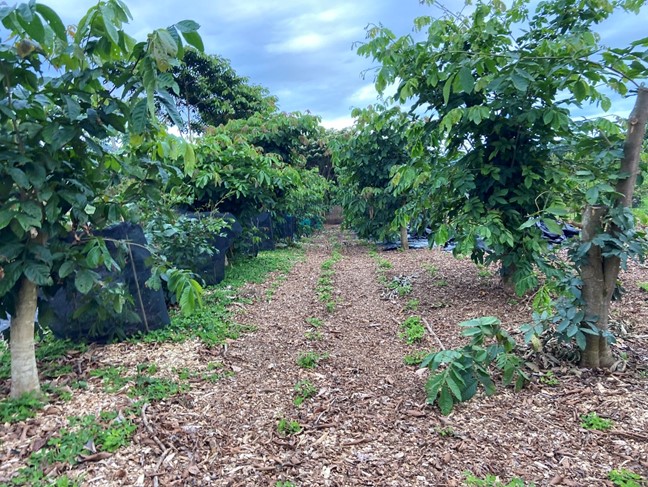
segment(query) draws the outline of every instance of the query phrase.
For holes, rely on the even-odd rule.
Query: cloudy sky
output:
[[[322,117],[325,125],[339,127],[350,124],[350,110],[354,107],[364,107],[376,100],[372,72],[362,73],[373,65],[371,60],[358,57],[352,43],[365,39],[365,27],[369,24],[383,23],[398,35],[412,33],[412,20],[418,16],[435,14],[431,7],[421,6],[418,0],[187,0],[125,0],[134,18],[127,30],[139,40],[152,30],[185,19],[193,19],[201,24],[200,32],[205,43],[206,52],[221,55],[229,59],[237,72],[250,78],[251,82],[265,86],[279,99],[280,109],[287,111],[309,111]],[[616,15],[600,27],[599,31],[607,44],[621,46],[632,40],[646,36],[645,21],[648,17],[648,8],[644,8],[642,15]],[[68,24],[76,23],[94,0],[39,0],[55,9]],[[615,109],[626,116],[632,101],[615,103]],[[459,0],[447,0],[444,4],[454,11],[464,3]]]

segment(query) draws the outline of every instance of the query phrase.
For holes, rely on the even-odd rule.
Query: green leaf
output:
[[[59,271],[58,273],[60,278],[63,279],[69,275],[74,271],[76,266],[75,262],[71,261],[66,261],[60,266]]]
[[[48,286],[53,284],[53,281],[50,275],[50,268],[46,265],[42,264],[30,263],[25,266],[24,272],[25,276],[33,283],[39,286]]]
[[[192,20],[184,20],[174,24],[178,31],[184,34],[187,33],[196,32],[200,28],[200,24]]]
[[[113,12],[109,5],[100,5],[99,9],[101,13],[101,18],[105,31],[110,39],[114,45],[119,45],[119,34],[114,24],[114,17]]]
[[[585,195],[585,198],[588,204],[593,205],[597,203],[599,196],[599,187],[595,186],[588,189]]]
[[[187,32],[182,34],[184,38],[188,44],[194,47],[201,52],[205,51],[204,50],[204,46],[203,41],[200,35],[196,32]]]
[[[131,112],[130,120],[131,122],[132,131],[136,134],[142,133],[145,129],[147,124],[148,118],[148,112],[147,99],[143,98],[137,101]]]
[[[65,26],[55,11],[46,5],[39,3],[37,3],[35,7],[36,11],[45,19],[49,26],[58,38],[63,41],[67,41],[67,34]]]
[[[452,86],[454,78],[455,75],[453,73],[446,81],[443,88],[443,95],[444,103],[446,106],[449,102]]]
[[[438,404],[442,414],[445,415],[449,415],[453,409],[454,403],[451,392],[447,386],[442,386],[438,400]]]
[[[184,171],[186,175],[190,175],[194,172],[196,165],[196,160],[194,150],[192,144],[186,142],[185,146],[184,163]]]
[[[455,87],[456,91],[460,92],[471,93],[473,90],[475,82],[472,73],[471,69],[467,67],[462,67],[459,71],[456,78],[455,83]]]
[[[8,209],[3,209],[1,210],[0,211],[0,230],[8,226],[11,221],[13,220],[14,216],[14,212]]]
[[[569,214],[570,212],[566,207],[552,206],[544,210],[548,213],[552,214],[556,216],[565,216]]]
[[[510,77],[511,80],[514,86],[517,90],[522,92],[526,92],[528,88],[530,83],[529,80],[523,77],[516,73],[513,73]]]
[[[75,286],[78,291],[83,294],[87,294],[92,288],[94,284],[98,277],[96,273],[91,271],[87,269],[84,269],[76,273],[75,280]]]
[[[589,92],[589,86],[581,79],[580,79],[574,83],[573,88],[573,92],[575,97],[577,101],[581,101],[585,99]]]
[[[561,235],[562,235],[563,232],[561,227],[556,221],[549,219],[545,219],[544,222],[549,232],[554,234]]]
[[[80,116],[81,112],[81,108],[80,104],[69,95],[61,95],[65,103],[67,116],[70,121],[74,121]]]

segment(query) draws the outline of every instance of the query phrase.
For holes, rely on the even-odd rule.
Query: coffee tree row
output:
[[[0,45],[0,161],[0,311],[11,315],[12,396],[40,390],[34,352],[34,324],[39,288],[49,288],[72,278],[78,293],[102,292],[101,269],[118,270],[118,261],[94,231],[121,221],[148,221],[150,215],[168,215],[171,225],[178,216],[174,209],[211,210],[228,204],[230,210],[269,211],[297,216],[314,221],[322,218],[327,183],[309,163],[307,155],[322,132],[317,117],[277,113],[262,90],[248,89],[243,78],[231,77],[239,89],[250,94],[249,108],[261,104],[265,117],[256,117],[239,106],[231,110],[223,103],[225,125],[212,130],[202,124],[203,136],[193,144],[169,135],[163,120],[184,127],[176,102],[190,100],[190,83],[183,76],[182,56],[197,62],[202,45],[197,23],[186,20],[151,33],[144,42],[135,41],[123,28],[132,16],[121,0],[104,0],[91,8],[75,27],[66,28],[52,8],[36,3],[0,7],[0,20],[9,33]],[[173,266],[173,255],[164,255],[166,249],[161,245],[150,285],[160,285],[161,277],[167,281],[186,311],[199,305],[201,289],[191,273]],[[118,296],[110,302],[120,311],[128,297]],[[235,125],[237,116],[250,118],[250,122]],[[211,122],[204,112],[199,120]],[[188,44],[198,51],[185,51]]]
[[[361,151],[350,164],[341,157],[341,172],[350,175],[342,184],[358,188],[359,201],[347,204],[347,213],[363,212],[365,219],[387,222],[392,230],[405,220],[390,205],[371,206],[377,195],[406,207],[411,219],[421,214],[431,229],[435,243],[442,244],[452,237],[458,242],[454,253],[469,255],[477,262],[500,262],[504,280],[520,294],[537,288],[541,272],[548,277],[547,285],[561,297],[537,304],[547,312],[539,313],[529,335],[542,334],[548,327],[565,339],[574,339],[583,350],[582,365],[593,367],[611,365],[612,358],[609,347],[608,314],[620,267],[644,250],[643,234],[634,228],[630,204],[639,169],[646,124],[648,91],[642,84],[648,71],[648,38],[638,39],[624,48],[606,48],[594,28],[619,9],[637,13],[646,2],[637,0],[547,1],[537,5],[520,0],[507,7],[502,1],[477,1],[466,16],[447,12],[439,18],[426,16],[415,19],[415,28],[423,34],[419,41],[410,35],[398,38],[385,26],[370,27],[359,53],[377,61],[376,89],[382,93],[389,85],[396,85],[394,101],[411,106],[408,123],[402,123],[400,147],[408,150],[383,157],[375,150],[390,147],[393,136],[384,134],[384,118],[376,117],[367,128],[367,113],[359,113],[354,130],[359,136],[345,144],[345,152]],[[610,120],[582,121],[576,109],[586,105],[611,110],[610,90],[637,100],[624,135]],[[575,244],[568,266],[553,258],[537,224],[541,219],[552,233],[561,233],[561,224],[568,218],[582,226],[581,240]],[[362,165],[362,157],[372,158],[382,168],[391,167],[391,178],[373,176],[379,169],[369,164]],[[360,147],[361,137],[376,141]],[[378,217],[369,210],[384,209]]]

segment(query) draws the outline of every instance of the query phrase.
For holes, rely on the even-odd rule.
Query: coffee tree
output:
[[[58,15],[50,7],[33,2],[12,7],[0,6],[0,19],[7,30],[0,45],[0,278],[0,309],[11,314],[11,396],[40,390],[34,352],[34,324],[38,289],[73,274],[77,291],[88,294],[100,277],[93,269],[99,266],[114,268],[116,264],[103,244],[89,245],[91,229],[119,220],[125,207],[111,198],[113,185],[119,182],[126,194],[136,194],[128,187],[149,188],[164,169],[162,163],[146,156],[147,140],[161,136],[155,115],[156,104],[166,107],[171,118],[179,120],[168,90],[178,90],[169,71],[175,64],[184,42],[195,45],[200,44],[196,22],[183,21],[165,29],[156,29],[144,42],[137,42],[122,29],[131,16],[127,6],[119,0],[102,0],[89,10],[76,26],[66,29]]]
[[[425,125],[408,133],[413,148],[413,161],[397,170],[394,180],[400,195],[422,187],[418,206],[433,215],[437,243],[453,236],[459,241],[458,252],[471,254],[478,262],[486,256],[476,243],[480,237],[491,251],[486,260],[501,262],[503,278],[510,278],[519,294],[537,286],[536,265],[545,266],[547,248],[534,224],[541,215],[550,231],[560,233],[559,219],[571,212],[566,203],[574,189],[573,170],[579,168],[567,163],[555,150],[560,141],[574,141],[575,133],[571,110],[590,103],[605,111],[610,109],[609,89],[628,96],[634,88],[638,96],[622,161],[590,187],[578,204],[586,207],[583,217],[583,246],[576,264],[579,281],[574,284],[576,307],[566,315],[565,330],[585,348],[583,364],[590,366],[609,365],[611,357],[606,336],[608,309],[620,263],[634,253],[632,219],[627,209],[638,170],[639,141],[643,135],[645,89],[632,81],[646,76],[648,38],[640,39],[624,49],[607,49],[593,29],[617,9],[635,12],[646,2],[635,0],[552,0],[535,5],[523,0],[513,2],[509,9],[502,1],[477,2],[469,16],[446,14],[442,18],[420,17],[414,24],[427,35],[419,42],[408,36],[397,38],[382,25],[368,30],[368,41],[358,51],[380,62],[375,85],[382,92],[389,83],[398,83],[396,99],[412,102],[417,112],[425,112]]]
[[[408,116],[399,109],[376,106],[353,112],[356,119],[353,127],[346,134],[341,134],[333,144],[333,160],[338,181],[340,198],[347,224],[358,232],[359,237],[386,240],[400,233],[402,246],[407,247],[407,225],[411,216],[407,211],[401,211],[406,205],[408,199],[404,192],[394,196],[391,184],[391,168],[408,165],[410,158],[406,136],[410,123]]]

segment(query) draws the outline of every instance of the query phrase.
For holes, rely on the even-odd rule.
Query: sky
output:
[[[351,108],[364,107],[376,101],[377,94],[373,86],[372,60],[358,56],[354,44],[365,40],[365,26],[382,23],[398,36],[412,33],[413,18],[423,15],[434,15],[439,11],[420,4],[419,0],[236,0],[125,0],[134,18],[125,29],[138,40],[145,39],[147,33],[185,19],[192,19],[201,24],[200,32],[207,53],[227,57],[238,74],[249,77],[251,83],[264,86],[279,99],[279,108],[284,111],[308,111],[321,117],[325,126],[339,128],[351,125]],[[630,41],[647,36],[645,27],[648,17],[648,7],[643,8],[641,15],[616,14],[597,29],[606,45],[625,46]],[[56,10],[66,24],[75,24],[95,1],[85,0],[39,0]],[[627,117],[633,100],[614,100],[613,111]],[[446,0],[445,5],[455,12],[465,4],[460,0]]]

